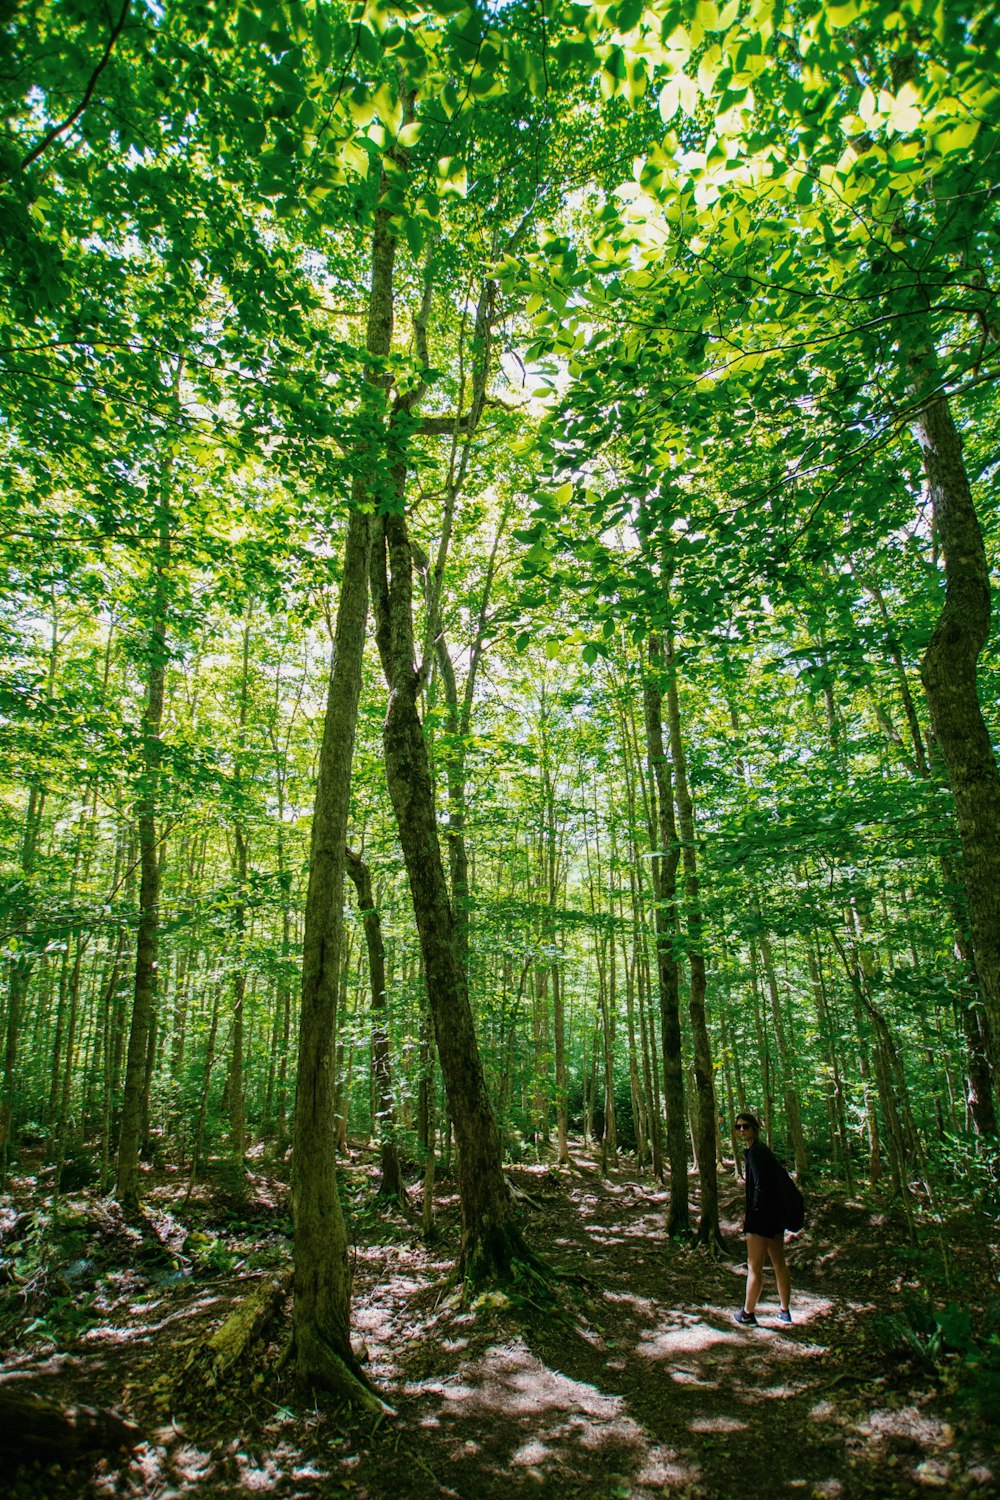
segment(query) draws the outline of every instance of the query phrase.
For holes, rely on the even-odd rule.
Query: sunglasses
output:
[[[737,1123],[734,1127],[736,1131],[743,1133],[744,1132],[752,1132],[754,1128],[752,1125],[747,1124]]]

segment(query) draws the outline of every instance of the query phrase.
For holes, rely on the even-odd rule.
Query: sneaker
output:
[[[792,1324],[792,1317],[789,1309],[785,1308],[779,1308],[778,1319],[780,1323],[788,1325]]]
[[[733,1314],[734,1322],[741,1326],[750,1326],[757,1327],[758,1323],[754,1313],[749,1313],[742,1307]]]

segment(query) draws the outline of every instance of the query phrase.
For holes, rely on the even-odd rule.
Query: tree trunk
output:
[[[786,1040],[777,981],[769,939],[765,930],[759,902],[755,896],[755,914],[762,924],[758,940],[761,959],[770,1002],[773,1029],[781,1078],[786,1120],[794,1157],[796,1172],[800,1182],[804,1182],[808,1165],[792,1054]]]
[[[977,663],[990,631],[990,582],[984,542],[963,460],[962,443],[945,396],[935,396],[922,407],[914,425],[932,503],[935,531],[944,557],[945,601],[922,661],[921,674],[928,701],[935,738],[943,756],[954,799],[963,857],[963,874],[976,966],[984,997],[990,1061],[995,1075],[1000,1034],[1000,775],[977,696]]]
[[[714,1080],[714,1066],[707,1022],[706,998],[707,984],[703,918],[697,862],[693,805],[689,788],[680,716],[675,659],[672,642],[668,638],[666,655],[668,712],[679,830],[683,853],[688,962],[690,974],[689,1003],[694,1052],[694,1072],[698,1105],[697,1119],[699,1174],[701,1198],[698,1232],[699,1243],[722,1245],[719,1221],[717,1169],[717,1148],[718,1132]]]
[[[391,695],[383,733],[386,773],[409,881],[439,1059],[458,1150],[458,1179],[462,1227],[460,1271],[471,1283],[510,1275],[516,1261],[532,1258],[514,1221],[513,1206],[503,1174],[499,1132],[486,1088],[469,1002],[465,969],[460,959],[437,830],[430,766],[417,704],[419,681],[412,655],[412,564],[405,518],[390,514],[377,524],[384,540],[373,552],[374,595],[378,602],[378,642]]]
[[[347,1237],[337,1190],[334,1160],[336,1015],[343,941],[343,896],[352,767],[367,616],[371,521],[367,510],[375,484],[379,454],[368,447],[355,453],[358,467],[354,476],[313,818],[303,942],[301,1004],[293,1147],[294,1288],[293,1323],[296,1374],[303,1387],[323,1386],[366,1406],[380,1406],[352,1353],[349,1334],[350,1284]],[[396,245],[385,200],[387,181],[383,174],[374,224],[366,351],[378,361],[388,356],[392,340],[393,278]],[[387,377],[375,365],[367,372],[374,422],[380,423]]]
[[[147,678],[141,742],[142,767],[137,785],[136,810],[140,871],[139,904],[133,991],[116,1170],[116,1194],[125,1214],[134,1217],[139,1213],[139,1159],[147,1122],[147,1050],[155,1003],[159,926],[160,864],[157,828],[159,789],[163,751],[161,736],[167,659],[167,619],[170,585],[173,473],[167,459],[155,519],[157,541],[150,581],[150,619],[147,643]],[[179,409],[182,362],[177,360],[173,397],[175,409]]]
[[[651,789],[651,801],[655,810],[654,832],[655,842],[652,870],[666,1126],[666,1149],[669,1177],[668,1235],[683,1235],[689,1230],[687,1151],[678,967],[674,944],[676,933],[676,874],[681,855],[675,823],[671,769],[664,750],[661,678],[664,652],[659,636],[652,635],[649,642],[649,660],[643,690],[646,743]]]
[[[367,865],[355,851],[348,849],[346,853],[348,874],[355,886],[364,927],[368,956],[371,999],[372,1045],[372,1075],[381,1167],[381,1179],[378,1190],[380,1196],[401,1200],[405,1195],[396,1140],[396,1115],[389,1048],[385,956],[379,913],[374,900],[370,871]]]

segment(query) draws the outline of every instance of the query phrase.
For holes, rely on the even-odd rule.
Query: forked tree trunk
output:
[[[346,1232],[337,1190],[334,1159],[336,1018],[343,940],[343,901],[351,775],[366,628],[371,524],[367,510],[375,475],[369,472],[381,455],[368,449],[357,454],[358,469],[354,478],[314,808],[304,928],[300,1025],[293,1144],[294,1288],[293,1329],[296,1374],[302,1386],[326,1388],[368,1407],[380,1406],[352,1352],[350,1342],[350,1275]],[[366,351],[383,360],[391,348],[395,243],[384,201],[386,178],[375,216]],[[368,371],[376,424],[384,401],[385,376],[376,367]]]

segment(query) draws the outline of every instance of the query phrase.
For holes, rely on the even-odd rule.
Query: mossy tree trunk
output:
[[[386,774],[409,881],[439,1059],[458,1150],[457,1169],[462,1228],[460,1271],[472,1283],[508,1277],[516,1262],[533,1260],[516,1224],[512,1200],[503,1175],[500,1135],[485,1083],[438,834],[430,764],[418,706],[421,678],[414,661],[413,614],[413,556],[405,516],[396,512],[378,520],[372,558],[373,593],[377,640],[390,695],[383,735]],[[400,462],[396,475],[399,496],[405,491],[405,470]]]

